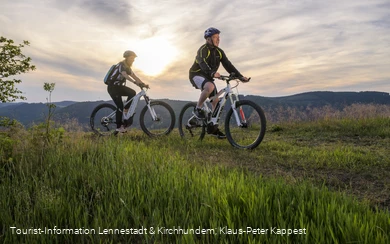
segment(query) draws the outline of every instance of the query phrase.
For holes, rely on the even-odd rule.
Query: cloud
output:
[[[132,24],[131,17],[131,13],[132,7],[129,1],[125,1],[117,0],[113,1],[109,0],[86,0],[82,2],[81,7],[82,9],[86,9],[88,13],[92,14],[97,19],[102,22],[106,22],[107,21],[120,28],[121,27]]]
[[[69,0],[65,1],[61,0],[56,0],[52,1],[40,1],[50,9],[54,9],[61,12],[66,13],[67,16],[77,16],[77,18],[83,18],[100,24],[107,25],[111,25],[117,28],[125,26],[131,24],[131,16],[132,6],[129,1],[123,0],[117,0],[113,1],[107,0]],[[27,0],[24,2],[33,2]]]
[[[164,73],[156,77],[148,77],[135,67],[138,74],[155,88],[150,90],[154,97],[185,98],[197,99],[198,93],[188,82],[188,70],[192,64],[197,50],[204,42],[203,33],[206,28],[213,26],[221,30],[221,47],[236,67],[244,74],[253,78],[251,82],[240,87],[240,93],[274,96],[314,90],[333,90],[346,89],[358,91],[368,89],[373,90],[390,91],[390,62],[390,5],[388,0],[357,1],[353,0],[336,0],[324,1],[302,0],[233,0],[201,1],[177,0],[166,1],[144,0],[136,1],[120,0],[114,1],[94,0],[20,0],[3,3],[0,12],[0,25],[5,27],[0,30],[0,35],[17,40],[30,40],[31,46],[25,49],[42,72],[34,76],[34,80],[45,79],[45,73],[55,77],[63,86],[84,89],[76,81],[78,77],[93,84],[103,76],[110,64],[120,61],[123,50],[137,48],[145,39],[164,38],[179,51]],[[156,59],[157,53],[144,58]],[[90,92],[87,97],[94,98],[94,93]],[[75,91],[73,96],[79,96],[80,92]],[[217,83],[218,87],[222,87],[223,83]],[[100,87],[103,95],[105,87]]]

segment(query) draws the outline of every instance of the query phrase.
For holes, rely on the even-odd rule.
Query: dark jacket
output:
[[[223,50],[218,47],[212,46],[206,43],[199,48],[196,58],[189,72],[190,80],[195,76],[202,76],[213,81],[213,77],[219,68],[220,62],[229,74],[234,72],[236,76],[241,77],[243,76],[240,73],[233,65],[228,59]]]

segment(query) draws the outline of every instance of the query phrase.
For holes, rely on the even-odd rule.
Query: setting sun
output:
[[[145,39],[138,42],[134,48],[138,56],[133,66],[138,69],[146,75],[151,76],[156,76],[162,73],[167,66],[174,60],[178,53],[178,50],[166,39],[162,37],[154,37]]]

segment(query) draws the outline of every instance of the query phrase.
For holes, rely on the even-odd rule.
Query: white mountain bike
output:
[[[231,108],[228,111],[225,117],[224,125],[226,136],[231,145],[238,148],[249,149],[254,149],[260,144],[264,137],[266,129],[266,119],[263,111],[261,107],[252,101],[248,100],[239,100],[238,89],[234,94],[233,89],[239,85],[240,79],[233,74],[229,76],[221,76],[219,79],[226,81],[227,86],[218,93],[217,96],[223,94],[213,113],[211,110],[211,106],[209,98],[204,104],[203,109],[206,115],[206,119],[198,119],[194,113],[197,103],[195,102],[191,102],[185,105],[181,111],[179,117],[179,132],[182,138],[189,140],[201,140],[205,137],[207,127],[218,125],[218,124],[224,107],[229,98]],[[238,83],[233,88],[230,84],[233,79]]]
[[[133,121],[133,117],[136,111],[136,108],[142,96],[147,105],[140,111],[140,124],[141,128],[147,135],[152,137],[162,135],[166,135],[170,133],[174,127],[175,121],[175,115],[173,110],[170,105],[162,101],[156,101],[158,100],[151,101],[146,92],[149,87],[141,87],[141,91],[130,100],[124,103],[124,106],[133,101],[127,113],[123,115],[123,121],[126,126],[130,126]],[[109,103],[104,103],[97,106],[92,112],[90,119],[90,125],[93,131],[99,135],[115,135],[119,132],[116,131],[116,106]]]

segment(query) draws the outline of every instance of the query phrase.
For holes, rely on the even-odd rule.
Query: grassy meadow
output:
[[[390,243],[390,117],[376,114],[372,116],[353,112],[336,117],[325,116],[315,119],[270,121],[264,141],[254,151],[234,149],[226,140],[219,140],[206,136],[203,141],[191,144],[181,140],[177,131],[166,137],[150,139],[137,128],[117,137],[99,137],[83,132],[68,132],[63,129],[54,129],[48,143],[45,139],[45,135],[39,127],[27,130],[17,125],[9,126],[2,133],[0,141],[0,242],[7,243]]]

